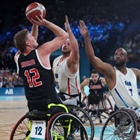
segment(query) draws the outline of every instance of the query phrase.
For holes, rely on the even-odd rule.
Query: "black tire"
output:
[[[78,106],[74,105],[66,105],[70,112],[70,113],[74,112],[75,115],[81,120],[84,125],[86,129],[88,134],[89,140],[93,140],[94,138],[94,125],[92,120],[89,116],[87,112],[82,108]]]
[[[104,125],[102,129],[101,136],[100,135],[100,140],[109,140],[107,139],[116,140],[136,140],[137,128],[137,124],[136,120],[129,112],[122,110],[118,110],[111,115],[110,116]]]
[[[13,128],[10,136],[10,140],[23,140],[27,138],[30,133],[30,131],[28,127],[28,118],[26,118],[25,114],[24,116],[20,118],[18,122],[17,122]]]
[[[113,110],[113,108],[110,100],[105,98],[104,96],[103,98],[99,103],[97,106],[98,108],[95,110],[92,109],[92,106],[90,109],[86,109],[86,110],[94,123],[95,124],[99,124],[97,123],[104,124],[107,119],[109,118],[110,114]]]
[[[84,126],[80,120],[80,119],[73,115],[68,113],[58,113],[51,117],[51,119],[49,121],[47,128],[47,134],[46,132],[47,140],[51,140],[55,139],[60,140],[64,139],[65,140],[88,140],[88,136],[86,130]]]

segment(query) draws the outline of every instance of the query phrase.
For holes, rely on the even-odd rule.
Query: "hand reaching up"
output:
[[[82,36],[85,37],[87,37],[89,35],[88,30],[83,20],[80,20],[79,22],[79,26],[78,27]]]
[[[68,17],[69,16],[65,15],[65,28],[67,32],[71,31],[71,30],[69,22]]]

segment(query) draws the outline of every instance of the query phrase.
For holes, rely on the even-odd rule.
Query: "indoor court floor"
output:
[[[21,117],[22,116],[27,112],[26,101],[25,97],[21,96],[7,96],[9,97],[4,96],[0,96],[0,140],[9,140],[11,131],[14,125]],[[99,140],[99,138],[101,127],[99,126],[95,126],[95,136],[94,140]]]
[[[0,140],[9,140],[11,131],[16,122],[27,112],[26,100],[24,96],[10,96],[6,97],[4,96],[0,96]],[[99,140],[101,131],[102,129],[102,125],[97,122],[96,124],[96,122],[94,123],[95,131],[94,140]],[[139,139],[140,139],[140,136],[136,137]],[[87,128],[88,130],[88,127]]]
[[[10,96],[6,97],[4,96],[0,96],[0,140],[9,140],[11,131],[13,126],[14,126],[14,125],[18,120],[22,116],[27,112],[26,102],[25,97],[19,96],[20,97]]]

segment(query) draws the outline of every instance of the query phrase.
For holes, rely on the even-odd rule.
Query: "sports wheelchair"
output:
[[[48,108],[47,112],[45,111],[33,111],[27,112],[24,116],[20,118],[13,128],[10,136],[10,140],[54,140],[72,140],[76,139],[81,140],[89,140],[87,132],[83,124],[80,119],[73,114],[74,113],[69,113],[69,111],[67,107],[65,105],[61,104],[56,104],[50,103],[49,105],[48,103]],[[65,110],[66,111],[56,113],[52,113],[53,111],[53,107],[61,108]]]
[[[110,114],[110,112],[114,111],[113,110],[113,107],[111,102],[109,98],[106,98],[106,96],[103,96],[102,100],[98,103],[100,104],[95,105],[97,106],[96,109],[94,107],[93,109],[93,105],[89,105],[89,106],[88,110],[86,107],[85,109],[86,111],[94,122],[94,123],[96,122],[97,124],[97,118],[99,121],[99,123],[104,123],[108,118]],[[86,103],[88,102],[88,98],[86,96],[83,100],[83,102],[87,102]]]
[[[79,118],[82,122],[86,129],[88,136],[89,140],[93,140],[94,138],[94,125],[92,120],[88,113],[82,108],[86,105],[82,102],[81,101],[81,96],[80,92],[79,94],[71,95],[66,94],[68,93],[62,93],[62,92],[58,94],[62,100],[66,100],[65,99],[64,95],[66,95],[70,97],[71,98],[79,96],[78,97],[77,105],[69,104],[65,104],[68,109],[70,112],[74,112],[75,116]]]
[[[121,108],[122,109],[118,109],[113,112],[112,113],[108,119],[105,123],[102,129],[100,137],[100,140],[113,140],[139,140],[140,138],[136,138],[138,137],[137,132],[140,131],[140,119],[136,114],[135,109]]]

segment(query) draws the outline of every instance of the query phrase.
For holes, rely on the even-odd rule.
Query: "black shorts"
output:
[[[88,102],[90,105],[97,104],[95,105],[99,104],[99,103],[103,98],[103,92],[102,94],[96,93],[98,94],[90,93],[88,96]]]

